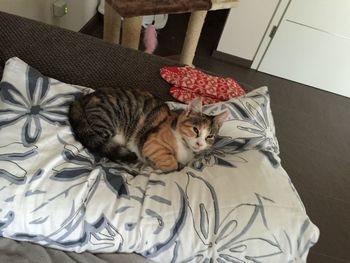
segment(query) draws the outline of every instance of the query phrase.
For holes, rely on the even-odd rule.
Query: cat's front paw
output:
[[[170,173],[178,170],[178,164],[176,163],[177,164],[162,166],[164,165],[160,165],[153,167],[156,169],[158,169],[162,171],[162,173]]]

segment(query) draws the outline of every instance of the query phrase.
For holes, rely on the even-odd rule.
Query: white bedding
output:
[[[230,109],[231,119],[225,123],[213,148],[197,157],[190,165],[181,171],[168,174],[157,174],[148,167],[138,164],[133,166],[96,159],[74,139],[66,116],[69,103],[85,88],[66,84],[44,76],[16,57],[6,63],[0,90],[0,235],[11,239],[28,241],[68,251],[117,252],[138,253],[156,262],[277,262],[305,262],[309,249],[318,241],[319,229],[309,220],[298,194],[280,163],[279,150],[270,109],[268,90],[264,87],[251,92],[245,96],[230,101],[205,107],[207,113],[214,114],[226,109]],[[182,108],[182,104],[168,103],[172,109]]]

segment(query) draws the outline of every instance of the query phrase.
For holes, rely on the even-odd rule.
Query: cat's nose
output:
[[[197,147],[203,147],[205,145],[201,142],[196,142]]]

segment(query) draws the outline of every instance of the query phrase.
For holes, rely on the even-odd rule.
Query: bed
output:
[[[96,159],[74,139],[67,118],[68,104],[79,94],[104,86],[140,88],[148,90],[169,103],[170,109],[179,110],[186,106],[172,101],[167,92],[167,86],[159,76],[159,69],[163,66],[173,65],[170,61],[119,47],[85,36],[6,14],[0,13],[1,32],[0,51],[3,76],[0,86],[0,137],[4,138],[0,144],[0,199],[1,205],[0,222],[2,258],[20,262],[24,258],[39,262],[61,262],[62,258],[76,262],[116,262],[126,260],[134,262],[145,261],[142,257],[155,262],[306,262],[308,251],[318,240],[319,230],[310,220],[296,190],[281,164],[267,86],[256,89],[241,97],[225,102],[207,106],[205,110],[209,115],[229,109],[230,118],[224,125],[213,148],[199,155],[183,170],[169,174],[160,174],[146,166],[139,164],[112,163],[105,159]],[[115,253],[135,253],[129,255]],[[38,251],[26,253],[22,251]]]

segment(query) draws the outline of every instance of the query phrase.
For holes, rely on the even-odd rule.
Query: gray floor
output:
[[[216,45],[221,32],[218,28],[222,28],[227,13],[223,12],[214,12],[207,18],[195,61],[196,66],[220,75],[233,77],[246,86],[255,87],[265,85],[269,86],[272,103],[272,109],[275,120],[278,138],[280,143],[282,164],[290,176],[304,203],[311,220],[320,228],[321,234],[318,244],[311,250],[308,263],[339,263],[350,262],[349,246],[350,236],[350,99],[293,82],[227,63],[214,59],[210,55]],[[159,47],[155,54],[166,56],[178,54],[180,50],[184,35],[188,16],[184,15],[175,15],[170,17],[167,28],[159,32]],[[98,23],[89,33],[98,37],[102,36],[102,23]]]

